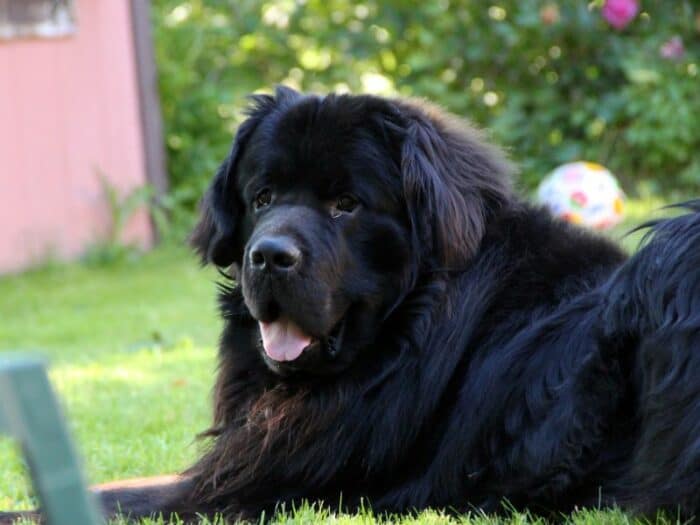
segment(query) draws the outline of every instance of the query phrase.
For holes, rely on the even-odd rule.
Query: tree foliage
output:
[[[547,172],[560,163],[580,159],[602,162],[619,175],[628,191],[634,191],[642,182],[655,189],[698,189],[700,175],[700,7],[689,0],[641,0],[641,13],[623,30],[615,30],[601,17],[600,1],[572,0],[440,0],[421,2],[398,0],[153,0],[153,16],[171,178],[178,200],[190,209],[228,148],[248,92],[270,89],[279,82],[305,90],[367,92],[427,97],[489,130],[494,140],[504,146],[522,169],[521,183],[531,189]],[[672,57],[663,56],[662,45],[677,36],[682,48]]]

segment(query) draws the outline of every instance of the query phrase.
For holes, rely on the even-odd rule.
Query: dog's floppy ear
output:
[[[404,134],[401,147],[401,171],[404,194],[415,233],[425,254],[434,254],[439,265],[447,269],[460,269],[477,252],[484,233],[488,216],[511,198],[511,175],[513,170],[502,152],[482,140],[478,132],[459,120],[424,102],[408,101],[395,101],[401,117]]]
[[[201,258],[203,263],[212,263],[220,267],[227,267],[233,263],[236,255],[235,238],[235,229],[241,207],[234,189],[234,177],[237,163],[248,139],[259,122],[260,118],[252,116],[241,124],[236,134],[230,153],[220,166],[211,183],[200,203],[200,218],[190,237],[190,243]]]
[[[290,104],[301,96],[295,91],[280,85],[276,90],[275,96],[265,95],[254,95],[250,97],[251,102],[246,112],[248,118],[239,126],[229,155],[220,166],[200,204],[200,219],[189,239],[196,252],[201,256],[203,263],[212,263],[220,267],[227,267],[235,261],[241,248],[236,243],[236,225],[243,207],[235,191],[236,167],[247,142],[259,123],[277,107]]]
[[[230,156],[221,165],[200,203],[200,218],[189,238],[190,244],[200,256],[203,264],[213,263],[221,267],[229,266],[234,261],[233,235],[237,213],[236,206],[232,201],[227,207],[224,202],[226,176],[230,162]]]

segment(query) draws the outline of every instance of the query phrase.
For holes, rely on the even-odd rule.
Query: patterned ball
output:
[[[622,218],[624,209],[624,194],[613,174],[601,165],[589,162],[575,162],[562,165],[546,176],[539,186],[537,193],[538,200],[549,208],[556,215],[570,222],[598,229],[607,229],[619,223]]]

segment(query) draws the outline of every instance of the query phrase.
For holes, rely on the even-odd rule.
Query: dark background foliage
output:
[[[488,129],[493,139],[505,147],[522,169],[521,186],[531,190],[546,173],[560,163],[582,159],[604,163],[620,177],[627,192],[694,192],[700,187],[700,5],[690,1],[640,0],[640,14],[621,32],[610,27],[601,16],[600,2],[531,0],[441,0],[421,2],[366,0],[358,3],[350,0],[154,0],[152,6],[172,191],[170,206],[191,211],[209,178],[228,149],[247,93],[283,83],[305,90],[393,93],[426,97]],[[681,38],[685,50],[673,60],[661,57],[660,46],[676,35]]]

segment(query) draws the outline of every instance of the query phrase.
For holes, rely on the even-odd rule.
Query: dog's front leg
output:
[[[188,521],[196,518],[197,514],[207,514],[203,509],[199,508],[193,497],[193,490],[194,484],[191,478],[180,475],[168,475],[119,481],[99,485],[92,487],[92,491],[96,496],[105,517],[110,517],[120,515],[130,518],[139,518],[162,514],[166,518],[170,515],[177,515],[183,520]]]
[[[176,515],[186,523],[196,521],[199,516],[208,514],[206,509],[199,507],[193,497],[193,480],[187,476],[170,475],[126,480],[97,485],[91,488],[104,517],[109,519],[120,516],[135,520],[141,518],[161,515],[165,518]],[[0,513],[0,525],[11,525],[21,519],[44,523],[45,521],[40,511],[23,511],[19,512]]]

